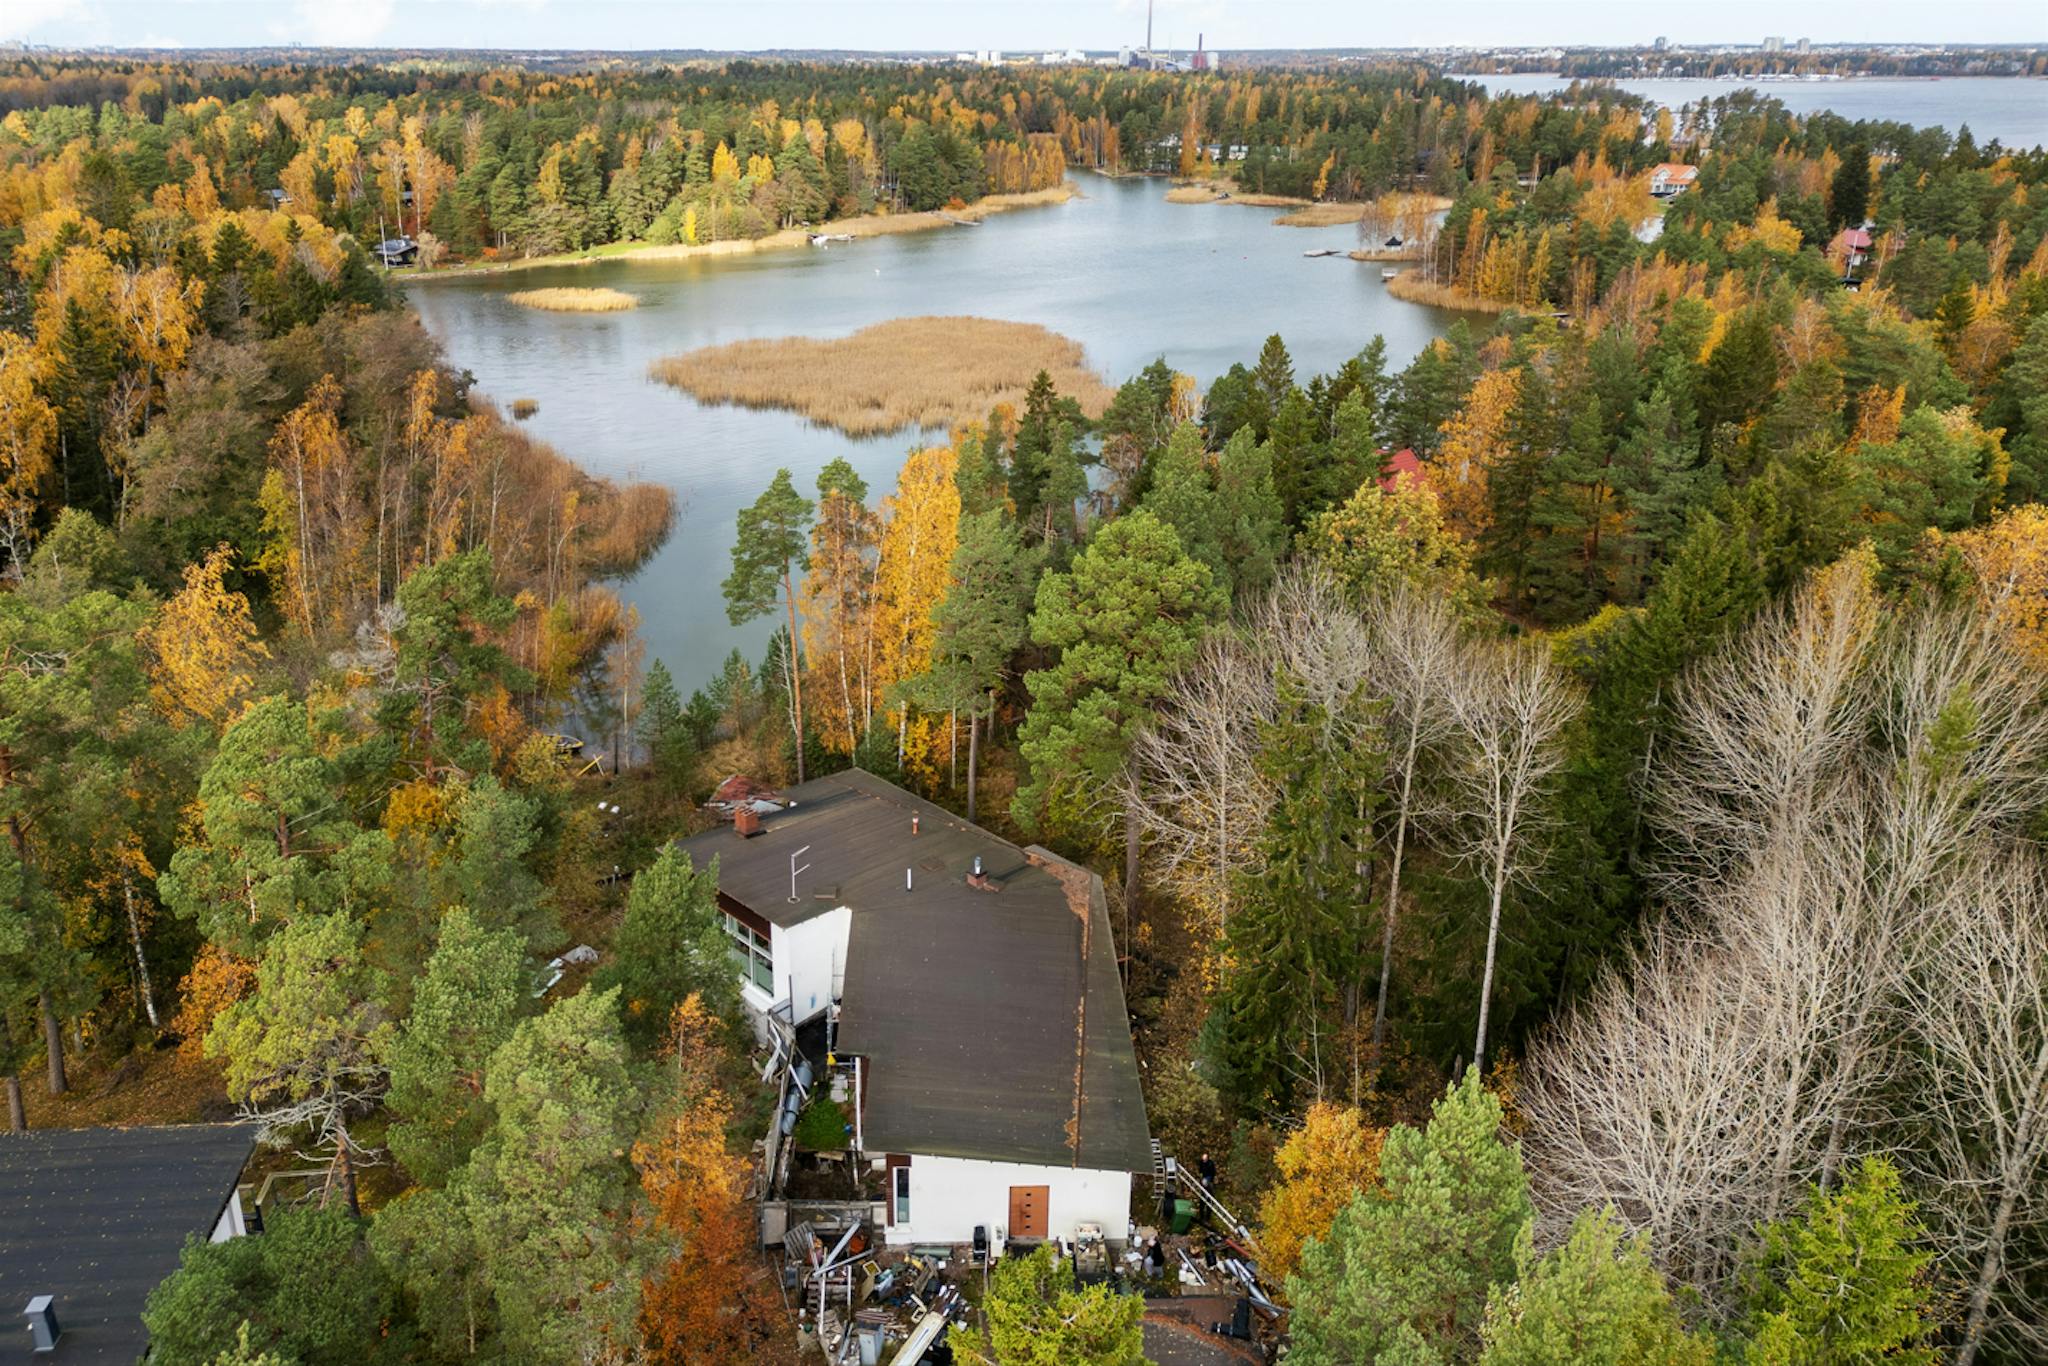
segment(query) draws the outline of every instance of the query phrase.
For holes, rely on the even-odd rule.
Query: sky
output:
[[[979,50],[1112,49],[1144,41],[1145,0],[0,0],[0,38],[54,46],[183,47],[276,46],[540,49],[770,49]],[[1637,45],[1665,35],[1675,43],[1758,43],[1766,34],[1833,42],[2026,43],[2048,41],[2048,3],[2038,0],[1718,0],[1712,5],[1673,5],[1644,0],[1460,0],[1456,3],[1369,4],[1362,0],[1156,0],[1155,43],[1163,49],[1193,48],[1199,33],[1210,49],[1586,44]]]

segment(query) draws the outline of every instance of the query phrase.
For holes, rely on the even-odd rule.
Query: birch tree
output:
[[[2026,853],[1970,870],[1945,901],[1924,990],[1916,994],[1912,1031],[1927,1051],[1927,1071],[1920,1094],[1927,1125],[1927,1144],[1909,1158],[1932,1198],[1926,1202],[1964,1286],[1964,1314],[1956,1362],[1969,1366],[1990,1340],[2003,1339],[2026,1356],[2048,1351],[2048,1314],[2027,1294],[2021,1277],[2031,1267],[2017,1253],[2048,1224],[2048,874],[2036,854]]]
[[[1438,756],[1455,731],[1455,719],[1443,702],[1460,652],[1457,619],[1445,598],[1403,584],[1369,604],[1366,617],[1371,646],[1366,655],[1375,689],[1384,700],[1382,719],[1388,763],[1387,783],[1392,799],[1393,826],[1372,1042],[1376,1054],[1384,1044],[1396,925],[1408,839],[1424,801],[1417,782],[1423,765]]]
[[[1541,865],[1540,835],[1548,823],[1551,780],[1563,761],[1561,735],[1578,713],[1583,702],[1542,646],[1525,640],[1501,644],[1473,643],[1461,649],[1444,698],[1457,731],[1458,758],[1449,766],[1451,821],[1462,837],[1457,857],[1477,868],[1489,894],[1488,923],[1473,1062],[1484,1067],[1502,909],[1509,888],[1532,879]]]

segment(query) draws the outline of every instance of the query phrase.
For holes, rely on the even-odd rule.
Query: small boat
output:
[[[810,244],[815,247],[823,247],[832,242],[850,242],[855,240],[852,233],[814,233],[809,236]]]
[[[1310,249],[1303,253],[1305,257],[1312,258],[1334,257],[1347,254],[1343,249],[1335,248],[1324,248],[1322,249]]]
[[[1390,267],[1386,267],[1381,270],[1381,279],[1384,281],[1391,281],[1395,279],[1399,273],[1397,269]]]

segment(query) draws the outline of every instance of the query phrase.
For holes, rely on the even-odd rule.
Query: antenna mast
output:
[[[790,904],[796,904],[799,900],[797,889],[797,879],[799,874],[810,869],[808,862],[799,867],[797,860],[811,849],[807,844],[789,855],[790,865]]]

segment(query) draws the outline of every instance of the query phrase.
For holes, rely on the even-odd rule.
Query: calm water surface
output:
[[[1084,343],[1091,363],[1117,383],[1160,356],[1206,385],[1235,361],[1252,362],[1267,334],[1282,334],[1301,377],[1335,368],[1379,333],[1386,337],[1390,370],[1403,365],[1456,316],[1387,297],[1377,265],[1302,256],[1308,248],[1353,246],[1353,230],[1272,227],[1272,209],[1164,203],[1162,182],[1087,177],[1071,203],[996,215],[981,226],[870,239],[824,249],[660,262],[617,261],[438,282],[412,288],[411,301],[457,365],[474,373],[479,391],[503,407],[522,397],[540,404],[527,428],[597,474],[664,482],[678,495],[679,515],[673,537],[622,590],[639,611],[650,657],[664,660],[685,692],[708,680],[735,645],[758,662],[774,624],[729,627],[721,595],[737,510],[757,497],[778,466],[788,466],[807,497],[823,464],[844,455],[868,481],[874,499],[889,491],[915,433],[857,441],[787,413],[707,406],[647,377],[648,364],[661,356],[746,337],[844,334],[885,319],[914,314],[972,314],[1041,324]],[[640,308],[612,314],[561,314],[523,309],[504,300],[511,291],[552,285],[613,286],[639,295]]]
[[[1796,115],[1828,110],[1850,120],[1892,120],[1920,126],[1943,126],[1953,133],[1966,124],[1980,145],[1996,138],[2009,148],[2031,148],[2048,143],[2048,80],[2032,78],[1952,77],[1948,78],[1874,78],[1833,81],[1784,81],[1746,82],[1739,79],[1650,79],[1617,81],[1619,87],[1674,109],[1689,103],[1722,97],[1749,86],[1780,101]],[[1557,75],[1522,73],[1505,75],[1464,77],[1486,86],[1489,92],[1529,93],[1563,88],[1569,82]]]

